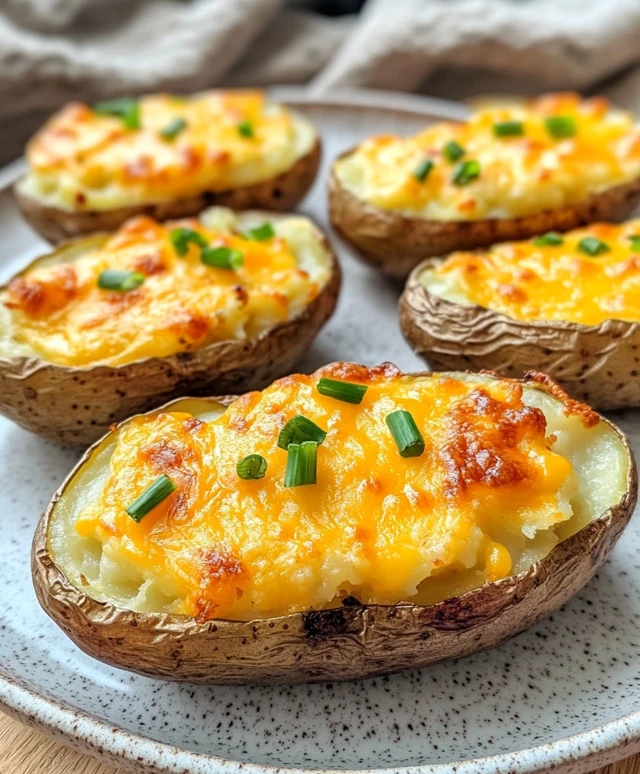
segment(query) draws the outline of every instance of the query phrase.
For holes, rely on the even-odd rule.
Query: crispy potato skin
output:
[[[629,456],[628,488],[621,502],[553,549],[551,553],[525,573],[495,582],[456,598],[429,606],[402,604],[391,606],[352,604],[336,609],[309,612],[246,622],[215,620],[200,624],[185,616],[134,613],[94,600],[70,583],[47,552],[47,534],[52,510],[80,466],[89,458],[89,449],[49,504],[39,523],[32,547],[32,574],[37,597],[44,610],[84,652],[111,665],[156,678],[196,683],[225,684],[286,684],[323,681],[349,681],[426,665],[447,659],[461,657],[497,645],[553,612],[586,584],[607,557],[630,518],[637,498],[637,471],[626,438],[614,427]],[[234,396],[212,399],[228,405]],[[536,381],[538,389],[549,389]]]
[[[434,370],[489,369],[509,378],[519,378],[532,369],[549,374],[573,397],[600,410],[610,410],[640,405],[640,324],[612,319],[593,326],[561,321],[527,321],[517,320],[477,305],[462,305],[448,301],[429,292],[418,280],[421,271],[439,264],[439,259],[428,259],[418,266],[409,277],[399,304],[400,324],[405,338],[416,353],[425,359]]]
[[[360,199],[343,187],[333,168],[329,178],[328,192],[330,220],[333,226],[351,245],[363,260],[392,278],[404,279],[418,263],[427,258],[441,256],[457,250],[468,250],[489,246],[497,242],[519,240],[552,230],[563,232],[591,222],[623,220],[640,201],[640,179],[591,196],[582,202],[555,210],[546,210],[533,215],[517,218],[489,219],[473,221],[441,221],[409,217],[396,212],[380,209]],[[339,157],[347,156],[353,149]]]
[[[330,278],[315,299],[297,316],[264,332],[256,339],[221,341],[199,349],[162,358],[149,358],[121,366],[98,366],[82,369],[52,364],[36,358],[20,357],[0,358],[0,412],[27,430],[65,444],[86,446],[105,434],[112,424],[186,394],[209,395],[213,389],[222,393],[260,389],[292,370],[335,309],[341,283],[341,271],[337,260],[325,236],[317,229],[324,248],[331,257]]]
[[[154,204],[144,204],[100,211],[69,211],[46,206],[37,200],[23,195],[19,190],[19,182],[14,188],[14,196],[23,215],[37,233],[52,244],[77,236],[106,231],[113,231],[130,218],[137,215],[147,215],[159,221],[193,216],[210,206],[224,206],[236,210],[256,209],[283,212],[293,210],[314,182],[321,159],[321,144],[318,138],[310,152],[301,158],[288,170],[269,180],[250,186],[217,192],[210,191],[190,198]]]

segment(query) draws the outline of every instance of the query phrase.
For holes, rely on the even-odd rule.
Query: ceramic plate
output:
[[[76,460],[78,454],[32,436],[3,419],[0,423],[1,506],[0,541],[0,585],[4,592],[0,622],[0,707],[58,739],[129,771],[204,774],[267,774],[278,769],[362,770],[413,771],[437,774],[484,774],[490,772],[534,772],[553,767],[569,773],[585,771],[640,751],[640,525],[636,515],[609,561],[588,586],[554,616],[492,651],[425,669],[356,683],[285,687],[199,687],[158,682],[107,667],[80,652],[38,607],[30,581],[29,552],[31,537],[41,510]],[[395,309],[400,290],[354,259],[335,239],[346,276],[338,312],[316,341],[300,369],[310,369],[332,360],[345,359],[370,364],[390,359],[407,371],[422,368],[400,335]],[[464,116],[462,106],[412,97],[367,93],[331,94],[331,100],[310,98],[288,91],[285,96],[317,124],[325,145],[325,168],[302,209],[326,225],[325,188],[326,166],[335,155],[369,134],[391,131],[410,133],[429,120]],[[8,193],[0,194],[3,281],[44,246],[20,219]],[[640,440],[640,416],[634,411],[616,416],[637,450]],[[15,175],[15,169],[6,172],[4,182]]]

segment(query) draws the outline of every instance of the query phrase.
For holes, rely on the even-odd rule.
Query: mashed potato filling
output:
[[[265,223],[265,213],[235,215],[225,208],[212,208],[197,218],[160,224],[148,217],[133,218],[110,237],[86,240],[86,250],[71,249],[44,259],[12,281],[0,298],[1,348],[4,355],[30,355],[58,365],[81,367],[100,365],[119,366],[145,358],[191,351],[219,341],[250,339],[301,312],[318,294],[330,275],[330,257],[317,230],[306,218],[275,216]],[[102,273],[115,270],[134,273],[141,284],[126,292],[104,288],[99,284]],[[203,262],[203,243],[215,251],[214,256],[241,256],[235,268],[223,268]],[[176,232],[197,234],[186,242],[182,256],[174,244]]]
[[[263,93],[254,91],[206,91],[188,97],[166,94],[148,95],[137,100],[138,125],[132,128],[120,116],[104,114],[83,103],[71,103],[54,115],[27,145],[26,154],[30,171],[19,185],[22,193],[59,209],[74,210],[100,210],[146,203],[156,203],[256,184],[285,172],[310,151],[316,139],[311,125],[282,106],[269,102]]]
[[[349,595],[364,603],[435,602],[525,570],[551,550],[555,544],[601,514],[624,493],[627,472],[624,451],[612,430],[585,406],[515,382],[482,375],[403,376],[390,364],[371,368],[342,363],[326,367],[310,376],[295,375],[279,380],[263,391],[246,394],[227,408],[205,401],[182,401],[167,410],[133,418],[102,442],[65,492],[51,516],[49,551],[69,579],[92,596],[136,611],[181,613],[204,620],[218,617],[243,620],[331,606]],[[305,415],[328,433],[318,450],[316,484],[284,487],[287,452],[277,446],[278,433],[290,418]],[[420,457],[401,457],[384,418],[399,408],[411,412],[426,444]],[[148,486],[164,473],[178,488],[137,523],[125,511]],[[321,395],[316,387],[321,375],[368,386],[360,406]],[[268,465],[264,479],[240,480],[235,465],[248,454],[262,454]]]
[[[640,321],[640,218],[620,225],[596,224],[561,235],[554,234],[520,242],[499,244],[484,252],[457,252],[440,265],[421,273],[420,282],[431,292],[454,303],[475,304],[520,320],[559,320],[595,326],[608,318],[634,322]]]
[[[559,94],[542,97],[531,102],[495,105],[474,113],[466,123],[443,123],[432,125],[413,137],[381,136],[370,138],[335,164],[335,171],[344,187],[361,199],[379,208],[399,211],[410,216],[450,221],[524,216],[573,204],[605,189],[631,181],[640,175],[640,130],[635,125],[631,114],[610,108],[604,98],[582,100],[577,94]]]

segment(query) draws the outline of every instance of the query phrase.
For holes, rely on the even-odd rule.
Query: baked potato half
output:
[[[583,100],[576,94],[545,95],[529,103],[501,104],[476,111],[466,123],[439,123],[412,137],[379,136],[369,139],[338,157],[333,165],[329,182],[329,208],[332,225],[366,261],[390,277],[403,278],[422,260],[459,250],[476,249],[502,241],[521,239],[550,231],[565,231],[593,221],[624,219],[640,199],[640,133],[630,114],[611,109],[604,98]]]
[[[578,591],[606,558],[630,518],[638,494],[635,464],[625,437],[613,424],[570,398],[549,379],[538,374],[520,382],[484,373],[402,374],[391,364],[370,368],[339,362],[308,376],[287,376],[263,391],[236,398],[183,399],[124,422],[89,449],[55,495],[40,520],[33,542],[32,566],[35,589],[42,608],[83,651],[109,664],[158,678],[199,683],[283,683],[357,679],[463,656],[496,645],[552,612]]]
[[[505,376],[518,378],[532,368],[549,374],[574,397],[604,411],[640,404],[640,218],[619,225],[600,223],[562,235],[552,232],[529,241],[498,244],[488,252],[455,252],[446,259],[427,259],[411,273],[400,302],[400,326],[410,346],[436,370],[488,368]]]
[[[26,429],[67,444],[87,445],[103,435],[113,423],[181,395],[260,388],[292,369],[334,310],[340,286],[340,267],[322,232],[308,218],[253,211],[239,213],[223,208],[211,208],[195,218],[159,223],[145,216],[131,219],[112,235],[96,235],[73,241],[38,259],[0,290],[0,412]]]
[[[262,209],[286,212],[294,208],[313,183],[320,163],[321,147],[317,132],[306,119],[267,99],[263,93],[254,91],[205,91],[186,97],[167,94],[148,95],[137,99],[116,99],[90,106],[73,102],[54,115],[26,146],[29,171],[15,186],[16,199],[25,217],[42,237],[53,243],[84,234],[115,230],[131,216],[144,214],[159,220],[192,216],[213,204],[238,210]]]

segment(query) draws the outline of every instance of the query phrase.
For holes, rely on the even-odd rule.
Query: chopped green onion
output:
[[[253,126],[251,122],[247,120],[242,120],[237,126],[238,131],[241,136],[247,138],[251,138],[255,136],[254,130]]]
[[[140,110],[138,100],[131,98],[118,98],[99,102],[93,106],[94,112],[100,115],[107,115],[120,117],[125,128],[132,130],[140,128],[141,124],[140,117]]]
[[[202,248],[208,247],[208,243],[202,234],[191,229],[183,228],[175,228],[170,233],[170,240],[176,252],[180,256],[184,256],[188,251],[190,242]]]
[[[145,275],[140,272],[114,269],[108,269],[101,272],[98,278],[97,284],[100,289],[122,292],[128,292],[135,289],[144,283],[145,279]]]
[[[315,484],[317,476],[317,457],[318,443],[313,441],[305,441],[299,444],[291,443],[288,448],[287,464],[285,472],[284,487],[292,487]]]
[[[367,386],[356,384],[350,382],[322,377],[317,384],[317,389],[320,394],[325,396],[356,405],[360,404],[367,390]]]
[[[580,240],[577,247],[582,252],[590,256],[596,256],[610,251],[610,247],[606,243],[595,237],[589,236]]]
[[[204,264],[221,269],[232,270],[237,270],[243,266],[244,262],[244,254],[239,250],[230,248],[226,246],[220,246],[218,247],[207,247],[202,250],[201,255],[201,260]]]
[[[558,246],[563,244],[564,242],[563,238],[556,232],[553,231],[537,237],[533,241],[534,245],[539,247],[546,246]]]
[[[493,124],[493,134],[498,137],[522,136],[524,133],[524,124],[520,121],[506,121]]]
[[[424,182],[428,177],[430,173],[434,166],[434,162],[430,159],[423,159],[415,168],[412,174],[414,178],[420,182]]]
[[[237,475],[244,480],[255,480],[263,478],[267,469],[267,462],[260,454],[250,454],[239,461],[236,467]]]
[[[265,241],[275,237],[275,231],[271,223],[265,222],[264,224],[249,230],[248,235],[250,238],[258,241]]]
[[[319,444],[325,440],[327,433],[312,421],[302,415],[298,415],[289,420],[282,429],[279,434],[277,442],[278,447],[287,450],[291,444],[300,444],[307,441],[312,441]]]
[[[574,135],[578,129],[573,118],[569,116],[551,116],[546,118],[544,122],[547,131],[554,139],[563,139]]]
[[[135,521],[139,523],[141,519],[163,501],[172,493],[176,490],[177,486],[169,477],[163,474],[158,478],[126,509],[126,513]]]
[[[465,150],[460,144],[455,141],[450,141],[444,146],[443,150],[443,154],[448,162],[453,163],[461,158],[465,154]]]
[[[420,456],[423,452],[425,447],[425,443],[411,414],[405,410],[397,410],[388,415],[385,419],[385,421],[390,430],[401,456],[406,457],[415,457]]]
[[[640,235],[631,235],[629,238],[631,242],[631,249],[634,251],[640,252]]]
[[[452,180],[455,185],[463,186],[480,176],[480,165],[478,161],[474,160],[470,160],[460,163],[456,168]]]
[[[168,140],[172,140],[188,126],[187,121],[182,117],[175,117],[159,132],[162,138]]]

